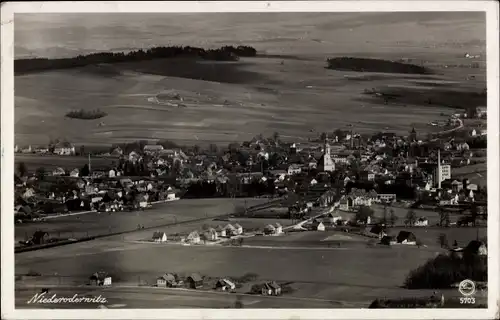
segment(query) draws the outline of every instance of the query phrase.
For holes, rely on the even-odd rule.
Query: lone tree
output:
[[[85,164],[81,170],[80,174],[82,177],[86,177],[90,175],[90,170],[88,164]]]
[[[446,234],[443,233],[439,234],[437,241],[441,248],[447,248],[448,246],[448,240]]]
[[[26,175],[27,171],[27,170],[26,166],[24,162],[20,162],[18,165],[18,171],[20,176],[22,177]]]
[[[217,153],[218,151],[218,147],[217,145],[212,143],[212,144],[209,145],[209,151],[212,153]]]
[[[279,132],[274,132],[272,136],[273,141],[278,142],[280,138],[280,136]]]
[[[396,215],[394,210],[392,209],[390,209],[390,214],[389,219],[392,227],[393,226],[394,226],[398,219],[398,217]]]
[[[410,224],[408,225],[413,226],[415,223],[417,219],[416,214],[414,210],[411,209],[407,211],[406,219],[405,223]]]
[[[355,217],[356,221],[359,221],[368,222],[368,219],[373,217],[374,213],[373,209],[367,206],[360,206],[360,207],[356,213]]]
[[[439,226],[444,226],[448,227],[450,224],[450,216],[448,211],[443,209],[442,208],[439,212],[440,219]]]
[[[325,140],[327,139],[327,134],[326,132],[322,132],[320,135],[320,140],[324,141]]]
[[[472,205],[470,209],[471,215],[471,219],[474,227],[476,226],[476,222],[478,215],[478,209],[476,205]]]

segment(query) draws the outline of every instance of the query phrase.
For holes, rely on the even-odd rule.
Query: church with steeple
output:
[[[335,171],[335,163],[331,157],[331,150],[330,146],[328,142],[328,138],[326,135],[325,139],[324,148],[324,152],[318,164],[318,169],[323,172],[331,172]]]

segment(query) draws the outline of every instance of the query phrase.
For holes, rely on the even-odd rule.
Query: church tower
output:
[[[328,142],[328,136],[325,137],[324,148],[324,152],[321,163],[322,165],[322,171],[327,172],[331,172],[335,170],[335,164],[331,157],[331,150],[330,145]]]

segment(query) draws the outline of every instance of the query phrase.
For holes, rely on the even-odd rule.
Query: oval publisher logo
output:
[[[469,296],[473,295],[476,291],[475,283],[472,281],[468,279],[461,281],[458,288],[459,292],[464,296]]]

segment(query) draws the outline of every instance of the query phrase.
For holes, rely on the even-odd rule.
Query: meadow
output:
[[[421,248],[405,246],[383,247],[357,246],[317,250],[294,248],[271,248],[184,246],[163,244],[126,243],[119,239],[108,238],[69,246],[24,253],[16,254],[16,274],[24,274],[31,270],[46,276],[57,274],[58,281],[63,284],[84,284],[90,273],[96,270],[106,271],[112,274],[116,283],[153,283],[157,276],[165,272],[175,272],[185,275],[195,272],[211,277],[240,277],[248,273],[256,273],[259,280],[273,280],[290,284],[295,290],[286,296],[333,300],[366,306],[376,297],[393,297],[431,295],[431,290],[407,290],[400,287],[409,271],[442,251],[440,248]],[[48,281],[46,277],[41,277],[40,282]]]
[[[48,219],[43,222],[38,222],[15,225],[15,241],[24,240],[38,230],[42,230],[48,232],[51,237],[64,238],[78,238],[101,235],[118,232],[123,232],[136,230],[138,225],[148,228],[179,222],[232,213],[237,206],[242,206],[245,202],[249,206],[256,205],[266,201],[267,199],[185,199],[163,204],[157,204],[152,208],[144,211],[130,212],[119,212],[111,214],[107,213],[88,213],[79,215],[60,217],[52,219]],[[146,231],[151,235],[151,231]]]

